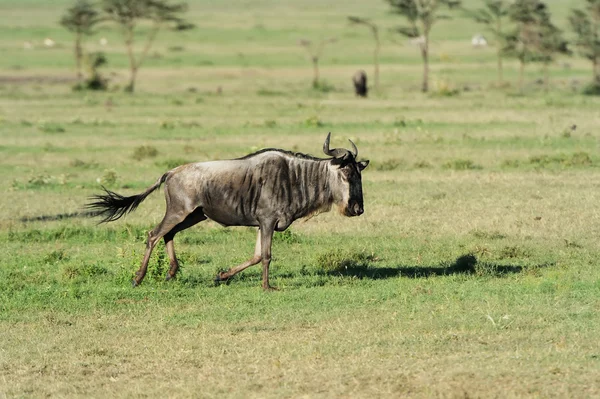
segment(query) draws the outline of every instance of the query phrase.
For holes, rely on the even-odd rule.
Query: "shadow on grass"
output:
[[[342,276],[353,277],[361,279],[365,278],[377,280],[397,277],[414,278],[423,278],[435,276],[465,275],[497,276],[499,277],[523,272],[525,268],[519,265],[503,265],[486,262],[479,262],[474,255],[463,255],[458,258],[452,263],[447,265],[433,266],[409,266],[387,267],[373,267],[366,263],[359,263],[349,262],[343,268],[327,271],[326,274],[334,276]],[[532,266],[532,268],[539,268],[548,266],[549,265]]]
[[[528,266],[514,265],[504,265],[488,262],[479,262],[475,255],[470,254],[461,256],[451,263],[442,263],[438,266],[406,266],[400,265],[396,267],[375,267],[371,265],[369,260],[359,261],[348,259],[344,259],[338,267],[329,270],[325,269],[312,270],[303,268],[298,271],[280,272],[271,276],[281,279],[294,279],[300,277],[346,277],[364,279],[380,280],[400,277],[414,279],[440,276],[463,275],[503,277],[508,275],[534,271],[551,266],[551,264],[545,264]],[[256,268],[254,273],[241,273],[226,281],[215,282],[215,285],[228,284],[234,282],[255,283],[261,279],[260,270]],[[179,280],[185,285],[195,286],[206,284],[205,278],[200,276],[194,277],[187,276]]]

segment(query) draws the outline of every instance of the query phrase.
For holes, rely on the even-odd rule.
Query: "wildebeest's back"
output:
[[[227,226],[239,225],[250,226],[259,226],[259,221],[268,218],[278,221],[278,228],[284,228],[294,220],[322,207],[322,200],[319,196],[323,178],[318,176],[318,162],[300,159],[281,151],[273,150],[256,154],[240,159],[205,162],[185,165],[176,169],[167,182],[167,186],[175,188],[193,181],[193,187],[182,187],[188,192],[193,192],[195,201],[194,207],[202,207],[204,212],[210,219]]]

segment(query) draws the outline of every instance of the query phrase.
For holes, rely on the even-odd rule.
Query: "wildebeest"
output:
[[[279,149],[265,149],[237,159],[192,163],[179,166],[165,173],[151,186],[141,194],[125,197],[104,188],[105,194],[93,196],[87,207],[103,218],[102,222],[113,221],[136,209],[145,198],[165,183],[166,213],[162,221],[149,233],[144,257],[133,281],[134,286],[141,283],[146,273],[149,259],[154,247],[160,239],[164,240],[170,263],[167,280],[175,277],[179,266],[175,253],[173,241],[175,234],[208,218],[224,226],[254,226],[259,228],[253,257],[241,264],[217,275],[216,281],[224,281],[245,269],[262,261],[262,286],[266,291],[272,288],[269,283],[269,267],[271,259],[271,247],[274,231],[284,231],[297,219],[329,211],[334,203],[344,216],[360,216],[363,212],[363,198],[361,172],[367,167],[369,161],[357,161],[358,150],[351,140],[353,151],[340,148],[330,149],[330,132],[323,145],[323,152],[332,158],[323,159]]]
[[[365,71],[361,70],[359,70],[353,75],[352,79],[354,86],[356,95],[363,97],[367,97],[368,90],[367,83],[367,76]]]

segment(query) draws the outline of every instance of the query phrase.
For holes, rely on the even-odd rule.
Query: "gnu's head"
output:
[[[333,190],[334,194],[334,200],[339,206],[342,213],[346,216],[359,216],[364,212],[363,203],[362,183],[361,172],[368,166],[369,160],[357,162],[358,150],[355,144],[350,140],[352,151],[341,148],[329,149],[331,132],[326,137],[323,147],[323,152],[327,155],[333,157],[330,162],[336,175],[336,186]]]

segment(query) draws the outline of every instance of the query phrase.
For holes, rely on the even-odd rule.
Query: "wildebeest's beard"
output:
[[[360,175],[358,175],[357,181],[350,184],[350,194],[348,203],[346,209],[347,211],[346,216],[357,216],[361,215],[364,211],[363,206],[363,202],[362,183]]]

